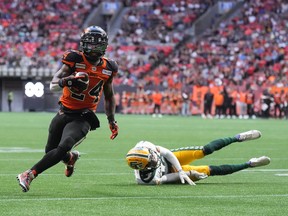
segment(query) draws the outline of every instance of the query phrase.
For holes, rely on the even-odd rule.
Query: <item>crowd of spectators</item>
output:
[[[272,100],[282,89],[287,94],[288,78],[288,48],[287,19],[288,3],[284,0],[265,0],[245,1],[244,6],[238,14],[231,19],[223,21],[215,31],[205,34],[200,38],[192,39],[178,48],[178,46],[185,36],[185,31],[192,26],[193,22],[217,1],[211,0],[184,0],[180,1],[164,0],[144,0],[140,1],[122,1],[130,8],[123,17],[122,24],[113,41],[110,42],[107,55],[117,60],[120,66],[119,75],[115,80],[115,85],[144,86],[156,86],[169,91],[163,92],[166,102],[170,100],[168,96],[172,91],[180,99],[183,92],[191,95],[190,113],[194,113],[195,106],[199,113],[203,112],[202,102],[197,100],[196,91],[202,87],[217,87],[222,95],[224,86],[228,94],[237,91],[241,93],[251,89],[255,95],[255,101],[261,102],[261,98],[271,96]],[[101,0],[54,0],[48,1],[42,0],[36,1],[2,0],[0,4],[0,66],[19,68],[49,68],[55,71],[59,67],[61,56],[66,49],[77,49],[79,41],[79,31],[90,12],[102,2]],[[176,114],[180,110],[173,108],[174,111],[167,111],[167,114]],[[134,98],[140,98],[136,91]],[[202,90],[201,100],[205,92]],[[264,88],[269,90],[264,92]]]
[[[57,69],[61,56],[66,49],[77,49],[79,41],[79,29],[81,29],[86,17],[88,16],[92,8],[98,5],[100,0],[49,0],[51,1],[40,0],[36,1],[32,0],[19,1],[21,0],[4,0],[0,2],[0,65],[8,67],[35,68],[46,68]]]
[[[33,68],[47,68],[55,71],[59,67],[61,56],[66,49],[77,49],[79,42],[79,31],[90,12],[102,2],[101,0],[66,0],[62,1],[58,0],[46,1],[42,0],[36,1],[29,0],[25,1],[13,0],[5,0],[0,2],[0,65],[9,68],[27,68],[30,70]],[[142,78],[142,73],[147,72],[158,59],[168,55],[172,50],[174,45],[180,40],[183,35],[181,32],[184,28],[189,26],[196,17],[203,13],[210,5],[213,0],[207,0],[203,1],[195,0],[176,1],[166,0],[162,0],[154,1],[150,0],[136,1],[128,1],[122,0],[124,6],[128,6],[131,8],[124,17],[123,23],[114,41],[110,44],[108,52],[114,58],[124,65],[118,83],[132,85],[138,77]]]
[[[161,0],[155,1],[148,0],[139,2],[131,1],[130,9],[123,18],[121,26],[113,40],[109,52],[109,56],[116,59],[120,62],[120,75],[116,83],[134,86],[141,82],[149,82],[149,79],[146,75],[151,69],[156,62],[170,54],[175,46],[183,39],[185,35],[184,31],[191,26],[196,19],[205,12],[208,8],[214,4],[214,0],[187,0],[183,1]],[[148,79],[145,81],[142,79]]]
[[[214,2],[210,0],[191,0],[179,1],[159,0],[157,1],[146,1],[134,2],[127,14],[123,17],[122,25],[118,32],[117,36],[115,38],[115,43],[121,46],[151,44],[155,45],[162,44],[170,44],[174,45],[182,40],[186,29],[192,26],[193,22],[209,8]]]
[[[193,42],[188,43],[180,49],[174,51],[153,73],[162,77],[162,85],[167,85],[169,79],[184,83],[193,83],[200,82],[206,85],[218,78],[223,82],[233,82],[237,84],[241,84],[247,80],[256,79],[258,84],[262,84],[266,81],[272,79],[280,82],[281,86],[287,84],[286,78],[288,69],[287,66],[287,53],[288,49],[287,44],[287,19],[283,19],[282,15],[286,12],[287,4],[283,1],[276,1],[267,0],[263,1],[253,1],[246,3],[241,14],[229,21],[221,23],[220,27],[212,34]],[[274,78],[268,79],[270,77]]]
[[[165,59],[162,63],[141,81],[143,86],[152,82],[155,86],[160,86],[177,91],[189,91],[193,95],[194,86],[207,86],[211,87],[218,86],[223,90],[223,86],[227,87],[227,94],[231,94],[236,91],[238,92],[239,101],[238,112],[243,116],[247,116],[247,110],[243,110],[240,104],[245,104],[245,97],[251,89],[255,95],[253,107],[255,113],[262,115],[264,107],[268,107],[275,117],[281,115],[282,111],[274,112],[274,106],[277,97],[283,90],[286,95],[282,95],[281,110],[287,110],[287,100],[288,72],[287,19],[285,15],[287,11],[288,5],[285,1],[275,1],[267,0],[263,1],[247,1],[240,13],[232,19],[221,23],[220,27],[215,31],[195,41],[191,41],[179,49],[175,50],[169,55]],[[203,109],[202,103],[191,97],[192,104],[197,104],[191,110],[198,109],[200,113]],[[268,106],[265,98],[269,98]]]

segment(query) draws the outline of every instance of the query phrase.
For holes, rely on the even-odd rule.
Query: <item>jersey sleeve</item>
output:
[[[113,75],[113,76],[117,76],[116,75],[118,72],[118,65],[116,61],[111,59],[106,59],[107,61],[107,69],[111,71],[112,71]]]
[[[65,64],[73,70],[74,68],[75,70],[75,64],[80,62],[83,61],[81,54],[75,50],[68,50],[63,54],[62,59],[62,63]]]
[[[180,163],[178,159],[170,150],[165,148],[161,146],[158,146],[158,147],[160,150],[160,155],[164,157],[167,161],[171,163],[172,165],[177,171],[182,170],[181,164]]]

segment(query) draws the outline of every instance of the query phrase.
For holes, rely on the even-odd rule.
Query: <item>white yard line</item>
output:
[[[247,169],[241,171],[243,172],[288,172],[288,169],[263,169],[255,168],[253,169]]]
[[[129,173],[128,172],[126,173],[97,173],[99,172],[91,173],[83,173],[77,172],[77,175],[82,176],[109,176],[126,175],[134,175],[134,173],[133,172]],[[44,173],[40,175],[43,176],[62,176],[64,175],[60,173],[58,174],[48,174]],[[14,173],[13,174],[9,173],[11,174],[5,173],[0,173],[0,176],[14,176],[18,175]]]
[[[253,169],[248,169],[240,171],[241,172],[287,172],[287,173],[278,173],[274,175],[278,176],[288,176],[288,171],[288,169],[261,169],[255,168]],[[95,173],[84,173],[78,172],[79,175],[84,176],[109,176],[126,175],[133,175],[133,174],[132,170],[131,172],[119,173],[115,172],[111,173],[103,172],[104,173],[99,172]],[[54,174],[44,173],[40,175],[53,176],[60,176],[64,175],[62,173],[56,174]],[[12,176],[17,175],[14,173],[0,173],[0,176]]]
[[[284,198],[288,197],[288,194],[271,194],[269,195],[261,194],[259,195],[214,195],[210,196],[206,195],[197,196],[193,195],[189,196],[171,196],[167,197],[159,196],[153,196],[133,197],[135,196],[127,197],[87,197],[71,198],[67,197],[49,198],[43,198],[35,197],[34,199],[30,198],[11,198],[13,199],[8,198],[4,198],[0,199],[0,202],[5,202],[34,201],[41,201],[39,202],[46,201],[71,201],[92,200],[108,200],[115,199],[113,200],[122,199],[120,200],[127,199],[158,199],[193,199],[200,198],[198,199],[209,198],[223,199],[232,198],[238,198],[236,199],[243,198],[252,198],[279,197],[284,197]]]

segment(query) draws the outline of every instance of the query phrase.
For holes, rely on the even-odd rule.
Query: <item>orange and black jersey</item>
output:
[[[253,104],[254,102],[254,97],[255,97],[253,93],[247,93],[245,99],[246,104]]]
[[[62,96],[60,98],[60,102],[66,107],[72,110],[87,109],[93,110],[95,111],[100,100],[103,91],[103,87],[106,82],[111,79],[117,74],[118,70],[118,65],[114,60],[103,57],[100,59],[100,63],[96,66],[90,63],[86,58],[83,52],[78,51],[74,50],[69,50],[64,53],[62,59],[62,63],[67,65],[71,70],[73,72],[86,72],[89,76],[89,85],[87,89],[81,93],[77,94],[71,91],[68,87],[64,87]]]

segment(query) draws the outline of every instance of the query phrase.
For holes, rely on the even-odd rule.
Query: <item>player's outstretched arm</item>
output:
[[[178,175],[178,181],[180,178],[181,183],[184,184],[186,182],[191,185],[195,185],[195,184],[189,177],[186,172],[183,171],[181,165],[178,160],[176,156],[169,150],[163,147],[159,146],[158,147],[160,151],[161,156],[165,157],[175,168],[178,172],[179,173],[175,173]],[[170,179],[169,182],[171,182]]]
[[[171,183],[180,182],[180,178],[178,173],[171,173],[162,176],[160,180],[159,178],[158,184],[162,184]],[[204,173],[201,173],[194,170],[192,170],[190,171],[185,173],[196,181],[204,179],[208,177],[209,176]],[[194,181],[193,183],[192,181],[192,185],[195,185]]]

